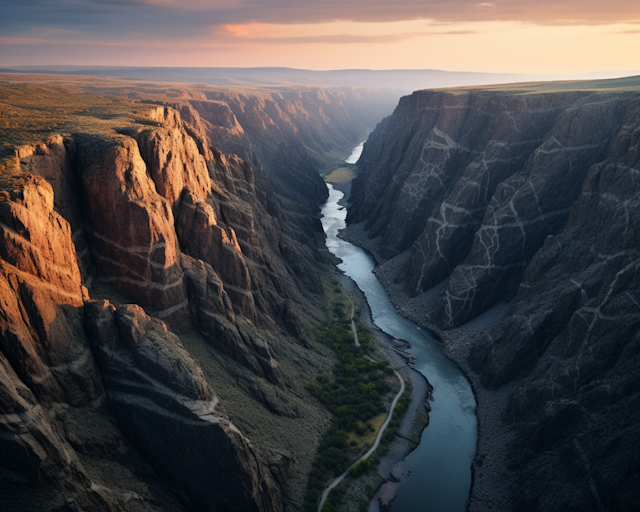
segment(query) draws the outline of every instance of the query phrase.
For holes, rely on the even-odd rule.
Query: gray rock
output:
[[[640,85],[611,83],[606,92],[587,87],[559,91],[479,90],[448,92],[421,91],[403,99],[393,115],[381,123],[365,145],[357,178],[352,187],[351,223],[363,222],[371,239],[364,244],[375,252],[383,278],[396,304],[411,303],[412,318],[427,326],[451,330],[446,349],[454,354],[486,396],[502,397],[498,430],[481,433],[483,448],[508,438],[504,459],[482,470],[492,482],[503,481],[503,487],[488,488],[476,479],[471,497],[471,510],[484,510],[493,497],[511,510],[637,510],[640,506],[640,355]],[[474,335],[456,328],[507,301],[510,305],[499,321],[483,323]],[[456,350],[455,343],[466,336],[466,350]]]

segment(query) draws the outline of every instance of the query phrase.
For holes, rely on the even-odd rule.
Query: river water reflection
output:
[[[381,284],[373,273],[374,261],[367,253],[358,247],[337,237],[337,231],[345,227],[346,209],[337,204],[344,194],[329,185],[330,196],[322,209],[323,217],[322,222],[327,238],[327,248],[343,262],[337,266],[355,282],[365,295],[370,306],[375,325],[391,336],[408,341],[412,347],[408,352],[415,356],[415,369],[424,375],[434,388],[430,423],[423,433],[420,444],[402,463],[403,469],[411,472],[411,476],[399,487],[397,496],[391,507],[392,512],[464,512],[471,481],[470,469],[476,448],[477,424],[475,413],[475,400],[469,383],[460,369],[443,355],[440,343],[418,326],[398,314]]]
[[[351,164],[356,164],[361,155],[363,151],[364,141],[357,146],[353,149],[351,155],[346,159],[345,160],[346,163]]]

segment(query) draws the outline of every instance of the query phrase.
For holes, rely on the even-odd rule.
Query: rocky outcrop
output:
[[[287,270],[279,263],[265,270],[265,253],[253,220],[255,196],[252,170],[240,160],[217,152],[170,108],[149,109],[147,119],[158,126],[131,128],[112,135],[78,134],[66,140],[56,136],[41,144],[21,148],[16,155],[24,173],[19,189],[3,193],[0,210],[3,305],[1,309],[2,403],[3,452],[12,455],[2,462],[2,478],[16,483],[55,487],[57,493],[47,505],[54,508],[61,495],[82,509],[119,510],[129,499],[93,482],[74,450],[84,446],[68,423],[68,408],[99,407],[106,391],[108,409],[95,413],[104,418],[113,415],[128,442],[150,462],[157,474],[192,509],[282,510],[282,494],[252,444],[230,423],[199,369],[161,319],[178,332],[196,327],[216,350],[278,387],[285,387],[284,379],[259,326],[275,327],[279,319],[266,308],[257,308],[253,295],[255,282],[276,282]],[[124,297],[145,307],[153,318],[137,305],[115,307],[105,302],[86,302],[90,295],[84,285],[98,281],[109,283]],[[290,299],[290,294],[281,287],[278,302],[263,298],[273,309]],[[74,240],[82,240],[83,254],[77,255]],[[253,258],[251,270],[241,247]],[[291,320],[282,315],[285,330]],[[266,286],[261,296],[275,287]]]
[[[183,255],[182,264],[186,276],[193,321],[198,330],[211,340],[215,347],[257,374],[266,377],[270,382],[282,385],[283,380],[277,364],[272,358],[268,344],[260,336],[247,318],[235,317],[231,302],[222,282],[211,266],[201,260],[196,260]]]
[[[50,408],[60,401],[77,407],[100,398],[103,392],[102,382],[88,346],[82,325],[82,304],[88,293],[82,286],[69,224],[54,210],[54,197],[52,187],[40,177],[26,178],[21,192],[4,193],[0,199],[0,229],[2,233],[0,283],[1,295],[0,324],[0,449],[3,455],[0,461],[0,472],[7,481],[31,485],[50,486],[66,495],[68,506],[99,510],[119,510],[118,503],[109,493],[93,486],[75,452],[60,432]]]
[[[349,222],[372,237],[363,243],[376,254],[383,283],[414,321],[442,331],[446,350],[464,366],[480,389],[478,406],[499,401],[499,430],[485,431],[481,420],[479,448],[486,458],[482,478],[474,481],[470,510],[486,510],[492,500],[506,510],[632,510],[638,507],[640,456],[629,441],[638,437],[638,338],[640,315],[639,248],[635,230],[640,223],[639,185],[640,167],[640,94],[632,87],[611,81],[604,92],[600,83],[543,91],[531,85],[518,90],[422,91],[403,99],[393,115],[385,120],[367,141],[353,188]],[[505,458],[491,457],[507,438]],[[505,313],[500,317],[491,309],[498,304]],[[465,325],[485,313],[476,323]]]
[[[179,340],[161,321],[148,317],[139,306],[131,305],[116,308],[104,300],[87,304],[87,324],[94,350],[105,382],[110,408],[133,443],[158,472],[194,510],[220,510],[275,511],[282,510],[281,496],[267,468],[262,466],[258,456],[244,436],[229,422],[205,380],[202,372],[184,349]]]
[[[561,231],[591,165],[605,160],[612,147],[612,142],[636,107],[633,93],[593,94],[582,91],[559,92],[555,94],[498,94],[490,92],[456,94],[424,91],[403,99],[394,115],[384,121],[365,146],[360,163],[361,171],[353,186],[353,203],[348,220],[352,224],[366,220],[365,228],[371,238],[379,237],[376,253],[383,261],[409,250],[409,260],[398,280],[406,283],[406,292],[412,295],[421,294],[448,279],[446,289],[428,312],[428,320],[443,329],[462,325],[500,302],[512,299],[528,264],[547,236]]]
[[[227,88],[214,88],[202,89],[208,101],[192,100],[181,111],[193,109],[199,113],[204,131],[215,146],[226,152],[237,154],[256,168],[256,178],[260,183],[258,194],[267,211],[277,219],[281,230],[291,237],[314,250],[324,250],[324,235],[318,217],[318,207],[327,199],[327,189],[318,172],[330,169],[346,155],[384,115],[391,111],[395,99],[389,91],[346,87],[326,89],[307,87],[273,91],[255,90],[234,91]],[[314,257],[310,252],[302,258],[286,259],[291,266]],[[309,275],[309,269],[305,269],[298,277]]]
[[[514,503],[544,510],[553,504],[567,510],[603,509],[608,510],[633,510],[640,504],[637,489],[640,484],[640,454],[633,440],[639,437],[640,373],[640,247],[634,231],[640,222],[640,107],[625,119],[625,126],[614,140],[610,158],[590,168],[579,197],[561,234],[547,238],[528,266],[509,315],[485,334],[472,349],[469,362],[487,388],[494,389],[507,382],[518,382],[518,389],[510,396],[505,413],[505,425],[517,435],[509,457],[522,493],[514,497]],[[539,476],[553,474],[553,482]],[[526,441],[528,449],[520,450]]]
[[[179,262],[180,250],[174,227],[174,220],[170,202],[157,193],[154,183],[150,178],[135,141],[128,137],[123,136],[108,140],[95,137],[86,137],[78,141],[78,161],[84,193],[92,257],[100,271],[125,297],[148,308],[159,318],[166,318],[178,327],[185,328],[188,324],[188,306]]]
[[[372,113],[362,106],[378,98],[362,91],[308,89],[231,92],[207,87],[209,95],[184,86],[176,93],[157,84],[85,84],[95,95],[46,86],[38,77],[37,90],[27,82],[3,88],[2,134],[11,134],[0,152],[0,268],[0,450],[0,507],[4,510],[85,510],[300,510],[314,446],[325,423],[325,411],[300,392],[303,382],[330,362],[314,350],[308,320],[320,316],[323,236],[317,208],[326,192],[317,170],[344,155],[366,130],[364,119]],[[65,128],[38,143],[47,126]],[[223,154],[214,144],[241,155]]]
[[[88,355],[83,340],[82,317],[78,310],[87,296],[87,290],[82,286],[69,224],[54,209],[52,186],[40,178],[32,177],[25,183],[22,191],[13,197],[5,191],[0,201],[0,228],[2,235],[0,250],[2,269],[1,345],[3,353],[22,381],[28,386],[38,399],[46,402],[61,401],[80,403],[96,399],[101,391],[100,381]]]
[[[27,179],[22,191],[14,198],[6,192],[0,205],[2,274],[1,342],[2,422],[3,477],[22,484],[54,485],[83,510],[121,510],[118,499],[92,482],[60,428],[54,410],[61,404],[78,407],[100,399],[106,386],[109,407],[130,442],[148,459],[162,478],[171,483],[192,509],[206,510],[225,507],[264,511],[282,510],[281,494],[255,450],[223,414],[201,371],[162,321],[150,317],[136,304],[116,308],[105,302],[86,302],[87,290],[82,286],[69,224],[55,211],[52,186],[39,177]],[[153,191],[140,184],[144,177],[126,142],[107,146],[106,153],[116,160],[119,152],[126,152],[126,182],[138,193],[136,206],[146,214],[144,198]],[[118,193],[109,196],[106,179],[101,193],[116,200],[117,205],[127,204]],[[116,179],[121,168],[117,163],[110,167],[115,185],[124,183]],[[269,359],[267,345],[263,342],[258,357]],[[139,264],[140,256],[132,263],[123,258],[122,266]],[[234,316],[227,298],[227,314]],[[160,210],[170,219],[171,209]],[[146,254],[153,263],[153,249]],[[116,249],[130,255],[121,245]]]
[[[273,92],[252,91],[240,92],[225,89],[203,91],[209,101],[213,99],[215,107],[209,102],[189,102],[218,133],[210,130],[208,134],[216,146],[265,167],[270,176],[279,182],[292,180],[287,188],[293,189],[310,199],[316,197],[322,199],[326,197],[326,189],[317,175],[297,166],[287,166],[279,156],[291,152],[308,158],[310,167],[326,168],[345,154],[365,135],[368,128],[372,126],[393,107],[388,98],[380,91],[344,87],[328,89],[310,87],[302,88],[281,89]],[[243,138],[250,143],[240,142]]]

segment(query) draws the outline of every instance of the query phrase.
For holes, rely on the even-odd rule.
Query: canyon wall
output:
[[[272,214],[282,211],[280,226],[287,233],[315,249],[323,249],[324,238],[317,220],[317,206],[325,201],[328,193],[320,174],[331,169],[344,158],[357,143],[362,141],[377,122],[391,112],[398,98],[391,90],[348,87],[325,89],[314,87],[248,91],[209,87],[197,90],[206,97],[206,101],[191,99],[184,106],[178,106],[184,118],[189,120],[194,109],[199,116],[201,128],[215,146],[228,153],[236,154],[254,166],[261,200]],[[308,232],[308,226],[314,224],[317,233]],[[268,175],[269,183],[262,179],[263,174]]]
[[[279,146],[263,142],[254,164],[219,150],[210,140],[234,119],[206,114],[223,107],[219,100],[133,102],[121,97],[104,97],[19,84],[2,91],[8,117],[18,118],[31,108],[24,95],[42,101],[32,111],[52,109],[51,124],[65,122],[65,130],[40,142],[17,145],[3,161],[0,203],[2,305],[0,309],[0,503],[3,509],[74,510],[299,510],[314,449],[327,420],[325,410],[304,394],[303,381],[332,363],[318,354],[308,324],[318,318],[323,291],[321,280],[324,256],[319,251],[323,238],[317,209],[324,196],[317,185],[319,162],[301,135],[305,123],[269,128],[270,136],[281,130]],[[367,126],[342,113],[353,132],[346,135],[318,110],[303,116],[308,123],[317,115],[325,133],[335,128],[345,138],[341,143],[355,145]],[[263,136],[256,134],[238,141],[245,157]],[[286,145],[297,145],[291,160],[286,160]],[[14,126],[2,126],[2,133],[21,134]],[[300,180],[286,180],[286,173],[301,174]]]
[[[636,510],[639,506],[640,456],[638,449],[640,398],[640,273],[640,246],[637,234],[640,218],[640,79],[619,81],[443,91],[420,91],[402,99],[394,113],[379,125],[366,142],[353,186],[346,237],[362,244],[374,254],[379,265],[377,272],[401,311],[416,322],[442,333],[446,351],[466,369],[478,390],[480,427],[479,454],[486,462],[476,470],[470,509],[485,510],[492,502],[504,510]],[[483,418],[489,403],[499,425],[489,429]]]

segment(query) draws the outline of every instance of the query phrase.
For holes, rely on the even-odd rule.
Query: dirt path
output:
[[[385,430],[392,419],[393,411],[398,401],[405,389],[405,384],[400,374],[394,370],[394,372],[400,382],[401,386],[400,390],[393,400],[387,417],[380,430],[372,447],[359,459],[353,464],[342,474],[333,481],[324,491],[318,508],[318,512],[321,512],[325,502],[329,494],[348,474],[351,469],[362,461],[366,459],[378,448]]]
[[[350,315],[351,329],[354,337],[355,345],[355,346],[359,348],[362,346],[359,342],[358,336],[354,320],[355,307],[353,302],[350,297],[349,298],[347,294],[347,298],[351,304],[351,317]]]

